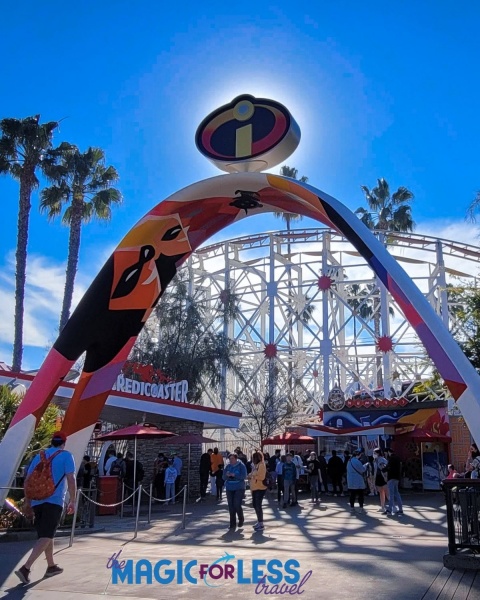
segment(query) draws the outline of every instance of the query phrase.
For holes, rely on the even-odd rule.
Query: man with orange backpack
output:
[[[24,584],[28,584],[30,580],[30,571],[34,562],[44,553],[47,561],[47,569],[44,577],[49,577],[62,573],[63,569],[55,564],[53,557],[53,540],[62,515],[67,488],[69,493],[69,503],[67,509],[67,514],[73,514],[75,507],[76,485],[75,474],[76,470],[73,455],[64,449],[66,438],[64,432],[56,432],[53,436],[50,448],[40,452],[30,463],[24,486],[25,495],[24,512],[27,517],[34,517],[35,527],[39,538],[26,562],[15,573]]]

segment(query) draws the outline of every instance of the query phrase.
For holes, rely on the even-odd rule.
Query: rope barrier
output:
[[[155,497],[147,492],[146,489],[142,489],[142,493],[143,492],[153,500],[159,502],[169,502],[173,499],[172,498],[164,499],[160,499]],[[176,494],[175,494],[173,498],[175,498],[180,495],[183,494],[184,490],[187,486],[186,485]]]
[[[98,506],[105,507],[113,507],[118,506],[124,503],[130,499],[137,493],[138,489],[138,487],[131,495],[119,502],[112,504],[104,504],[93,500],[86,495],[84,494],[82,490],[79,490],[81,495],[92,503]]]

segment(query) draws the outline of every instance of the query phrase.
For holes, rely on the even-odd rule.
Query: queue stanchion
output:
[[[135,526],[135,530],[133,539],[136,539],[138,532],[138,527],[140,510],[141,500],[142,490],[142,486],[140,483],[137,490],[138,494],[137,508],[136,515]]]
[[[75,506],[72,523],[72,527],[70,536],[69,547],[72,547],[75,530],[78,511],[79,501],[81,492],[81,488],[77,489],[75,501]]]
[[[186,510],[187,494],[187,490],[188,486],[186,485],[185,484],[183,491],[183,499],[182,518],[182,529],[185,529],[186,515]]]
[[[152,503],[153,491],[153,483],[150,483],[149,501],[148,518],[148,524],[150,524],[151,520]]]
[[[122,479],[121,496],[121,503],[120,514],[120,518],[123,518],[124,514],[124,504],[125,488],[125,484]]]

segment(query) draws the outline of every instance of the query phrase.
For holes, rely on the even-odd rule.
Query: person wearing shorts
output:
[[[69,493],[69,503],[67,509],[67,514],[72,514],[75,508],[76,486],[74,458],[71,453],[65,450],[66,437],[63,432],[55,432],[50,447],[44,451],[47,459],[57,452],[51,463],[53,481],[56,487],[52,495],[42,500],[33,500],[25,496],[24,511],[27,517],[33,516],[38,539],[27,561],[15,573],[24,584],[28,584],[30,580],[30,571],[35,561],[44,553],[47,561],[47,569],[44,577],[50,577],[62,573],[63,569],[55,564],[53,557],[53,540],[62,515],[67,489]],[[40,460],[40,455],[37,455],[31,462],[28,469],[26,481]]]

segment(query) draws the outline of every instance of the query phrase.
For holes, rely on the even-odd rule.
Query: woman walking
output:
[[[387,461],[384,457],[381,448],[376,448],[373,453],[374,463],[374,479],[376,488],[379,494],[380,506],[379,512],[386,514],[387,510],[385,505],[388,501],[387,482],[386,475],[384,472],[387,466]]]
[[[223,474],[223,479],[225,482],[225,487],[230,517],[230,529],[236,528],[236,518],[238,515],[238,527],[243,527],[244,521],[244,516],[242,506],[242,502],[245,492],[245,480],[247,476],[247,471],[245,466],[242,461],[238,460],[236,452],[229,455],[229,463],[225,468]]]
[[[264,527],[263,518],[263,512],[262,503],[267,487],[264,483],[267,474],[265,461],[262,452],[258,451],[254,451],[252,458],[252,470],[249,475],[251,494],[252,492],[252,505],[256,513],[257,519],[257,523],[252,527],[257,531],[263,531]]]

